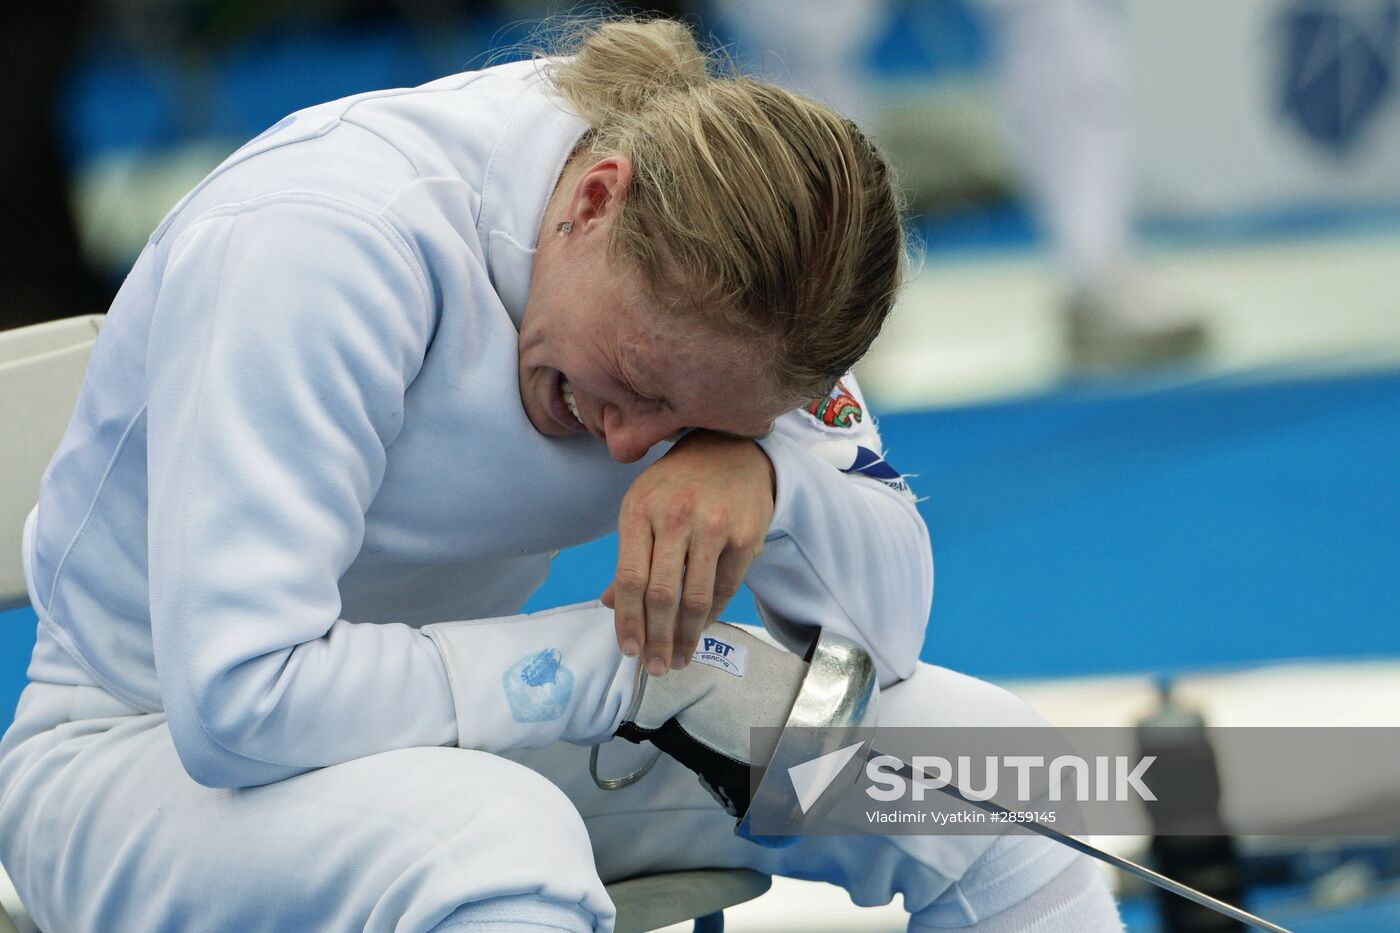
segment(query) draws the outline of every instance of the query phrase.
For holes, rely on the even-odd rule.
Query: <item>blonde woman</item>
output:
[[[419,88],[366,94],[295,113],[244,147],[197,187],[155,231],[108,315],[79,404],[25,530],[25,562],[40,628],[28,686],[0,752],[0,856],[41,928],[54,931],[284,931],[611,930],[614,914],[602,880],[671,867],[737,865],[834,881],[868,904],[903,893],[913,928],[1110,929],[1117,915],[1101,881],[1070,854],[1028,837],[811,839],[777,851],[735,837],[721,802],[736,792],[693,754],[700,721],[728,723],[708,751],[743,764],[748,724],[780,724],[803,670],[798,656],[715,621],[743,579],[754,589],[772,635],[798,652],[821,624],[867,645],[879,668],[884,724],[1033,722],[1021,704],[990,686],[917,662],[932,591],[929,541],[901,477],[881,460],[879,438],[848,371],[873,340],[898,288],[902,248],[897,201],[882,157],[852,126],[818,105],[755,81],[711,75],[691,35],[676,23],[617,21],[584,29],[571,55],[452,76]],[[528,616],[514,614],[547,573],[551,552],[619,529],[618,572],[597,601]],[[616,734],[654,740],[697,768],[721,804],[674,758],[627,790],[606,795],[590,782],[586,748]],[[717,632],[746,659],[735,672],[692,661],[701,631]]]

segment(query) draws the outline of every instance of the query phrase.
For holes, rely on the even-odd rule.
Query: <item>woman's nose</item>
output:
[[[645,456],[652,447],[675,434],[678,428],[671,416],[659,417],[654,414],[638,412],[627,412],[618,407],[607,406],[604,411],[603,425],[604,439],[611,457],[619,463],[633,463]]]

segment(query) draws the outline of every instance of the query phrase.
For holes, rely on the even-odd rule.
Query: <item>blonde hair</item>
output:
[[[588,159],[621,154],[633,163],[632,180],[614,228],[612,247],[635,263],[649,292],[669,303],[692,304],[716,330],[769,340],[779,389],[805,399],[824,394],[869,349],[893,303],[902,278],[904,251],[900,198],[887,161],[854,124],[812,100],[736,73],[700,47],[688,27],[676,21],[627,18],[573,24],[572,35],[552,45],[550,76],[566,100],[590,126],[577,155]]]

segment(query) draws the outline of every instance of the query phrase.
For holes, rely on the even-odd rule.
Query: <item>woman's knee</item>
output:
[[[529,896],[510,896],[464,905],[454,910],[427,933],[480,933],[484,930],[499,930],[514,933],[592,933],[599,925],[599,917],[573,904],[568,905]]]
[[[970,927],[988,933],[1080,931],[1084,933],[1116,933],[1123,930],[1116,904],[1101,872],[1090,858],[1039,837],[1011,836],[1003,837],[960,881],[934,903],[912,916],[908,929],[913,933]]]
[[[983,726],[1015,726],[1038,727],[1047,725],[1045,719],[1020,697],[992,683],[936,665],[919,663],[910,677],[882,691],[880,701],[880,726],[933,726],[942,727]]]
[[[564,792],[540,773],[496,755],[472,750],[438,747],[405,749],[374,756],[362,762],[376,761],[373,769],[386,771],[384,789],[392,786],[400,801],[390,806],[405,806],[413,809],[418,831],[437,836],[455,836],[465,832],[495,840],[500,847],[528,844],[536,852],[547,846],[553,851],[576,849],[582,853],[589,853],[588,837],[582,818]],[[377,783],[373,774],[364,776]]]
[[[561,917],[589,917],[589,925],[612,914],[612,906],[596,870],[588,833],[576,808],[558,787],[536,772],[493,754],[452,748],[418,748],[383,754],[358,780],[373,779],[380,770],[396,776],[392,798],[383,802],[390,813],[402,813],[405,824],[393,831],[382,854],[390,869],[371,920],[395,918],[385,929],[429,928],[453,911],[470,913],[472,904],[519,902]]]

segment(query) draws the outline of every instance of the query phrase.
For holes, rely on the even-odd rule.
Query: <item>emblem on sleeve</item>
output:
[[[503,674],[502,683],[514,719],[521,723],[545,722],[557,719],[566,712],[572,695],[574,676],[571,670],[562,664],[562,652],[555,648],[548,648],[522,657]]]
[[[860,404],[846,388],[842,380],[838,380],[837,384],[827,396],[812,400],[805,409],[810,415],[829,427],[840,428],[852,428],[861,421],[863,414]]]
[[[856,450],[856,454],[850,466],[844,468],[843,472],[850,474],[859,474],[879,481],[899,492],[910,493],[909,488],[902,475],[873,450],[860,445]]]

